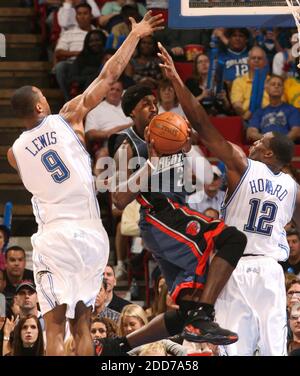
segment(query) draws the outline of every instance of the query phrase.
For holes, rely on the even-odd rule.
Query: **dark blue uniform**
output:
[[[224,229],[224,223],[219,220],[213,220],[198,213],[185,205],[186,192],[184,185],[184,154],[180,152],[172,155],[160,157],[159,163],[152,175],[147,190],[140,193],[137,199],[141,205],[140,222],[141,235],[146,248],[151,251],[157,261],[166,280],[171,295],[175,302],[181,288],[203,288],[208,270],[209,259],[214,249],[214,238]],[[125,138],[131,144],[134,156],[138,158],[138,168],[142,167],[148,157],[147,144],[136,133],[132,127],[123,131],[115,140],[116,150]]]

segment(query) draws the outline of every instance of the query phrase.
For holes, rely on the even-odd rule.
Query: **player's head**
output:
[[[286,136],[282,134],[275,132],[269,132],[264,134],[262,138],[254,143],[251,147],[249,153],[249,158],[271,165],[281,168],[285,165],[291,162],[294,152],[294,143]]]
[[[40,116],[48,116],[51,112],[50,107],[46,99],[41,90],[33,86],[23,86],[16,90],[13,95],[11,101],[12,107],[15,114],[18,117],[25,120],[28,119],[33,119]]]
[[[133,120],[137,129],[141,136],[143,136],[144,130],[149,123],[152,119],[158,112],[157,101],[150,88],[146,86],[141,85],[137,84],[128,88],[123,96],[122,101],[122,107],[123,111],[126,116],[130,116]]]

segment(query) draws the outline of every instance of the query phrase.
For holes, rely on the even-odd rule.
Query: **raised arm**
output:
[[[189,121],[194,129],[198,132],[202,142],[215,156],[224,162],[228,171],[233,171],[238,179],[243,174],[247,167],[247,160],[245,155],[239,150],[226,140],[224,138],[211,123],[207,114],[202,106],[184,84],[177,72],[172,59],[164,47],[159,43],[160,54],[159,55],[162,61],[161,68],[164,69],[166,75],[172,82],[180,103]]]
[[[59,113],[73,125],[77,124],[82,121],[88,112],[98,104],[104,98],[112,83],[118,79],[127,65],[136,48],[139,41],[142,37],[152,34],[154,31],[163,29],[162,25],[163,21],[162,15],[151,16],[151,11],[148,11],[141,22],[136,23],[134,19],[130,18],[132,29],[130,33],[122,45],[112,57],[107,62],[99,75],[84,92],[83,94],[66,103]]]

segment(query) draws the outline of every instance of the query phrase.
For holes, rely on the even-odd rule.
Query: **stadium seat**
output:
[[[230,117],[211,117],[212,124],[215,126],[224,137],[227,140],[236,144],[241,145],[245,144],[244,138],[244,134],[243,121],[241,117],[237,116],[234,116]]]
[[[174,64],[179,75],[183,81],[184,82],[190,77],[192,76],[193,64],[192,62],[175,62]]]

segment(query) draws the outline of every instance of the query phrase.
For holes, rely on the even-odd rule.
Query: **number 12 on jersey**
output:
[[[263,202],[259,199],[254,198],[249,201],[250,207],[250,211],[248,219],[247,224],[245,224],[243,230],[247,232],[256,233],[267,236],[271,236],[273,228],[271,224],[275,221],[278,208],[277,204],[273,202],[269,201],[265,201]]]

